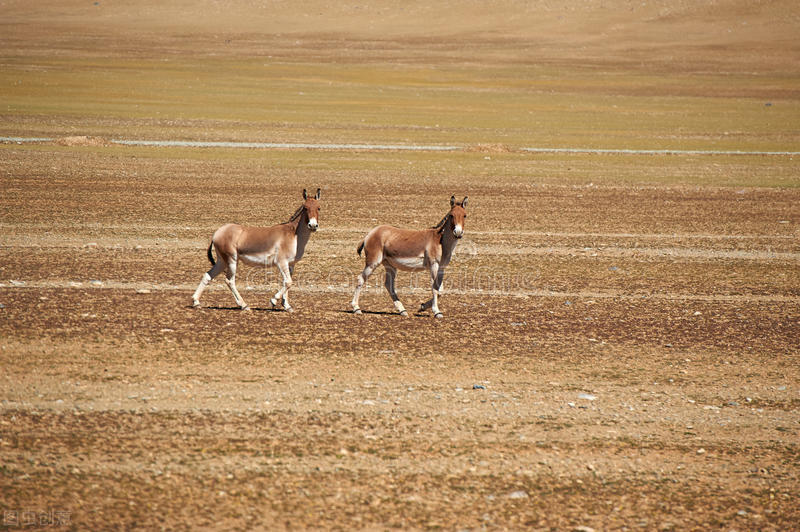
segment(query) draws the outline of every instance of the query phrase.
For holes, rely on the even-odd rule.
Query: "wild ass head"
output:
[[[463,236],[465,224],[465,220],[467,216],[465,209],[469,198],[465,196],[461,202],[457,202],[455,196],[451,196],[450,201],[451,209],[448,216],[452,219],[453,232],[454,236],[459,239]]]
[[[306,189],[303,189],[303,195],[304,203],[302,207],[306,213],[308,221],[308,228],[314,233],[319,227],[319,215],[320,209],[319,200],[321,196],[321,189],[317,188],[316,194],[313,198],[308,196]]]

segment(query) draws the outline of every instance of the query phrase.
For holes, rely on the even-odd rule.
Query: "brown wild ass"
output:
[[[238,260],[254,266],[268,267],[276,266],[283,276],[283,285],[271,300],[272,308],[276,307],[281,299],[285,310],[289,312],[293,311],[288,299],[288,292],[292,285],[292,276],[295,264],[302,258],[311,232],[317,231],[319,218],[321,189],[317,189],[315,197],[310,198],[304,188],[303,193],[304,202],[287,222],[269,227],[254,227],[235,224],[226,224],[215,231],[206,254],[213,267],[203,277],[193,296],[193,306],[200,307],[199,300],[208,283],[224,270],[227,283],[238,305],[244,310],[250,310],[236,288],[235,279]],[[211,247],[216,248],[219,260],[215,263]]]
[[[401,229],[386,225],[376,227],[371,230],[358,246],[357,252],[365,251],[365,268],[358,277],[356,289],[351,303],[354,313],[360,314],[359,301],[360,293],[364,284],[372,273],[382,263],[386,271],[385,286],[394,303],[396,310],[403,316],[409,315],[395,292],[395,279],[397,270],[412,271],[429,270],[431,277],[432,298],[421,305],[420,312],[431,308],[435,318],[443,317],[438,305],[445,268],[449,263],[458,240],[463,236],[466,216],[467,197],[458,203],[453,195],[450,199],[451,210],[437,225],[429,229],[418,231]]]

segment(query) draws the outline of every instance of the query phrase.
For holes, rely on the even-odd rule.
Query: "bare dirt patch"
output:
[[[794,190],[597,186],[515,185],[516,195],[478,175],[444,173],[440,184],[423,184],[426,172],[374,174],[369,182],[356,172],[266,170],[258,158],[235,159],[230,167],[203,159],[132,156],[123,152],[62,152],[46,147],[47,167],[58,171],[46,181],[41,149],[16,149],[3,161],[7,202],[2,249],[14,259],[0,267],[0,362],[4,368],[1,419],[3,508],[38,508],[65,511],[76,528],[101,528],[111,523],[133,528],[482,528],[730,528],[787,529],[797,520],[798,346],[800,312],[795,228],[776,221],[799,219]],[[405,319],[395,315],[378,276],[362,299],[365,316],[353,316],[347,305],[360,263],[354,245],[380,213],[397,213],[397,224],[419,227],[434,224],[456,188],[472,197],[465,247],[448,272],[442,304],[444,321],[424,314]],[[322,225],[296,269],[295,314],[269,311],[268,299],[278,285],[274,274],[246,267],[239,271],[239,287],[254,311],[238,311],[222,282],[213,283],[199,310],[190,307],[190,293],[207,267],[205,243],[221,218],[272,224],[288,217],[308,183],[324,183]],[[401,274],[398,292],[410,309],[427,297],[422,279]]]
[[[89,146],[96,147],[107,146],[111,144],[108,140],[101,137],[96,137],[81,135],[77,136],[68,136],[55,139],[55,143],[62,146],[74,147],[79,146],[85,147]]]

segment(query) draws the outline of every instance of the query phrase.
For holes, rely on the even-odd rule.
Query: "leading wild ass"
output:
[[[453,195],[450,199],[451,210],[437,225],[429,229],[417,231],[401,229],[386,225],[373,228],[356,248],[359,255],[365,250],[365,267],[357,279],[357,286],[351,303],[354,313],[360,314],[359,299],[362,288],[368,278],[379,265],[383,264],[386,272],[385,286],[394,303],[396,310],[403,316],[409,316],[395,291],[395,279],[397,270],[412,271],[429,270],[431,277],[432,298],[421,304],[420,313],[431,307],[434,317],[439,318],[444,317],[438,306],[438,297],[441,293],[444,270],[449,263],[458,240],[463,236],[466,216],[467,197],[458,203]]]
[[[206,253],[213,267],[203,277],[193,296],[193,306],[200,307],[199,300],[207,285],[224,270],[226,276],[225,280],[240,308],[244,310],[250,310],[235,286],[235,278],[238,260],[252,266],[277,267],[282,274],[283,284],[281,288],[270,301],[274,309],[281,298],[285,311],[293,312],[288,299],[288,292],[292,285],[292,276],[295,264],[302,258],[311,232],[317,231],[319,218],[321,189],[317,189],[316,195],[311,199],[304,188],[303,193],[304,203],[299,207],[287,222],[269,227],[254,227],[235,224],[226,224],[216,230]],[[219,261],[215,262],[211,249],[216,248]]]

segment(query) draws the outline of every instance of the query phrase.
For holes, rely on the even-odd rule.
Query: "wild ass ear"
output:
[[[307,200],[307,190],[305,189],[303,189],[303,191],[302,195],[304,200]]]
[[[456,200],[454,195],[452,195],[450,199],[450,204],[452,208],[455,204],[455,202]]]
[[[462,207],[466,208],[467,207],[468,197],[469,196],[465,196],[462,202],[461,203]]]
[[[318,200],[321,198],[321,188],[318,188],[315,197],[315,199]]]

